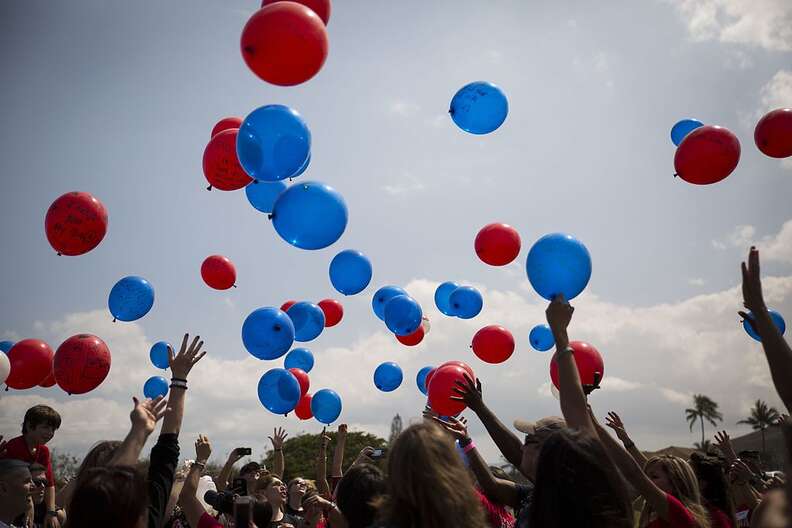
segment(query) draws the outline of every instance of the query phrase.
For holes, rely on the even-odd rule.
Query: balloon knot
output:
[[[62,253],[61,252],[57,252],[58,257],[59,256],[62,256]]]
[[[674,173],[674,178],[678,177],[678,173]]]
[[[231,286],[234,288],[237,288],[237,285],[235,284]]]
[[[268,215],[268,220],[272,220],[274,215],[272,214],[268,214],[267,217]]]
[[[112,321],[114,324],[116,322],[116,318],[114,317]]]
[[[207,187],[207,191],[211,191],[212,189],[212,185],[210,185]]]

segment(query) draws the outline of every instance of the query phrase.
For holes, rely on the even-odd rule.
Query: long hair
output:
[[[100,467],[107,466],[115,454],[117,449],[121,445],[121,441],[101,441],[93,446],[85,456],[81,464],[78,469],[76,477],[79,479],[86,471],[95,467]]]
[[[135,528],[142,516],[146,513],[148,505],[148,493],[145,477],[135,468],[124,466],[115,466],[111,467],[96,467],[88,470],[82,475],[69,506],[67,522],[64,528],[80,528],[110,526],[117,528]]]
[[[388,460],[388,495],[378,501],[381,521],[385,524],[401,528],[419,528],[435,526],[456,526],[470,528],[482,528],[486,526],[480,503],[475,494],[471,478],[456,450],[452,438],[434,423],[426,422],[411,426],[400,434],[391,448]]]
[[[644,472],[648,473],[651,467],[657,465],[665,472],[671,484],[672,489],[670,494],[680,501],[690,513],[694,519],[698,528],[710,528],[709,515],[702,505],[700,491],[697,478],[690,465],[683,459],[673,455],[659,455],[649,459],[645,465]],[[639,522],[639,528],[645,528],[649,524],[653,509],[647,501],[642,511]]]
[[[699,481],[701,494],[705,504],[713,506],[721,510],[730,520],[733,526],[737,526],[734,503],[730,485],[727,479],[721,463],[717,458],[703,455],[696,452],[691,454],[690,463]]]
[[[350,468],[337,485],[336,492],[336,501],[339,509],[346,520],[349,528],[366,528],[374,522],[376,515],[376,509],[373,503],[376,499],[386,493],[386,485],[385,478],[379,468],[370,464],[359,464]]]
[[[530,525],[552,528],[569,526],[599,528],[633,528],[632,511],[625,483],[608,457],[598,439],[586,433],[564,429],[553,433],[544,441],[538,459],[534,492],[530,512]]]

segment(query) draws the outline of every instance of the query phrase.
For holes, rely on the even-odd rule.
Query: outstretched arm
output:
[[[327,448],[331,439],[326,433],[324,427],[320,436],[320,443],[319,450],[316,462],[316,472],[317,476],[316,481],[317,490],[319,494],[326,497],[330,497],[330,490],[326,475],[326,468]]]
[[[157,422],[165,415],[167,401],[161,396],[153,400],[148,399],[142,402],[133,396],[134,408],[130,414],[131,428],[128,434],[111,459],[109,465],[120,465],[135,466],[139,459],[140,453],[146,441],[155,428]]]
[[[285,467],[285,460],[283,450],[283,445],[285,440],[288,435],[282,428],[279,427],[274,429],[273,436],[269,438],[273,446],[274,453],[273,456],[273,473],[280,478],[283,478]]]
[[[227,460],[217,478],[214,479],[215,485],[218,491],[223,491],[227,488],[233,469],[234,464],[245,456],[240,453],[238,448],[234,448],[229,455]]]
[[[179,434],[183,418],[185,397],[187,386],[187,377],[192,368],[206,353],[200,351],[203,344],[199,336],[195,336],[191,345],[187,346],[189,335],[185,333],[179,354],[174,356],[172,348],[168,347],[170,369],[172,374],[172,380],[168,410],[164,418],[161,434]]]
[[[646,456],[636,447],[635,443],[631,440],[621,419],[617,413],[610,411],[605,420],[605,425],[613,429],[616,435],[623,444],[624,447],[630,454],[639,466],[639,467],[644,468],[648,460]]]
[[[343,477],[343,463],[347,430],[347,424],[339,424],[336,436],[336,444],[334,449],[334,453],[331,471],[331,479]]]
[[[726,460],[731,464],[735,462],[738,458],[729,437],[728,433],[726,431],[722,431],[715,434],[715,438],[716,444]]]

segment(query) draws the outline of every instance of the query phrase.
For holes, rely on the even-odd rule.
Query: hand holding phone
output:
[[[370,458],[373,460],[379,460],[385,458],[387,454],[387,449],[375,449],[371,455]]]

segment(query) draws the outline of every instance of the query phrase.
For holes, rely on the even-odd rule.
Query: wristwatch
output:
[[[48,510],[46,513],[46,517],[57,517],[58,513],[57,514],[57,510]]]

